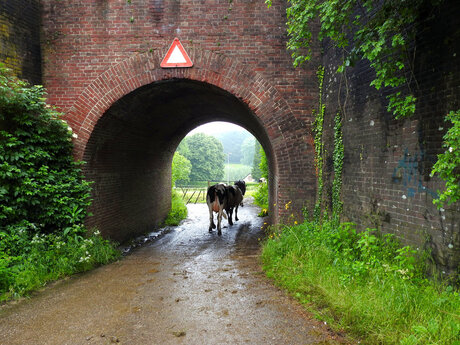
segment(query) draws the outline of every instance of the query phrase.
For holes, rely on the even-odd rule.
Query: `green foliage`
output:
[[[317,179],[317,190],[316,201],[314,211],[314,219],[319,220],[321,216],[321,211],[323,188],[324,183],[323,180],[323,156],[324,152],[323,133],[325,106],[323,102],[323,93],[324,71],[324,67],[320,66],[318,69],[317,74],[319,86],[319,99],[318,110],[315,112],[313,112],[314,118],[313,129],[314,137],[315,159],[315,164]]]
[[[175,152],[173,157],[172,166],[172,186],[175,186],[177,180],[178,181],[179,180],[182,184],[187,182],[191,179],[189,178],[192,166],[190,161],[179,153]]]
[[[445,205],[450,205],[460,200],[460,110],[452,111],[446,116],[445,120],[450,121],[452,125],[445,135],[443,146],[446,150],[443,154],[438,155],[438,159],[432,170],[431,175],[438,174],[440,178],[445,181],[445,187],[444,191],[438,191],[439,195],[439,199],[434,199],[433,202],[440,208]]]
[[[98,231],[84,237],[80,234],[84,231],[77,225],[62,234],[37,234],[31,235],[26,228],[20,227],[8,233],[0,230],[0,301],[19,297],[43,286],[48,282],[76,273],[89,270],[101,264],[105,264],[115,260],[119,257],[120,253],[113,244],[103,239]]]
[[[264,216],[268,215],[268,211],[269,207],[268,202],[268,163],[267,158],[265,152],[259,144],[259,155],[260,159],[258,167],[259,165],[260,177],[266,178],[265,182],[260,182],[256,190],[253,194],[254,198],[254,203],[262,209],[259,216]]]
[[[223,152],[223,147],[220,141],[214,137],[202,133],[198,133],[187,137],[182,141],[177,150],[182,155],[189,160],[192,165],[190,176],[191,181],[221,180],[224,175],[224,168],[225,156]]]
[[[97,265],[106,263],[117,258],[119,253],[112,244],[102,238],[98,232],[88,235],[82,223],[87,214],[86,209],[90,202],[90,185],[82,179],[80,163],[73,162],[72,154],[72,132],[56,111],[45,103],[45,90],[40,86],[30,86],[11,75],[9,71],[0,66],[0,259],[0,301],[20,296],[51,281],[76,272],[87,270]]]
[[[174,226],[179,225],[180,221],[186,218],[188,213],[187,207],[186,206],[179,193],[179,192],[174,189],[172,191],[172,201],[171,208],[169,212],[167,217],[164,222],[166,226],[167,225]]]
[[[269,173],[267,157],[262,147],[260,149],[260,159],[259,168],[261,173],[261,177],[268,179],[268,175]]]
[[[252,165],[255,151],[255,142],[256,142],[255,138],[251,136],[244,139],[244,141],[242,142],[240,150],[241,150],[241,156],[240,163],[246,165]]]
[[[344,154],[344,149],[342,131],[342,117],[339,111],[334,118],[334,149],[333,156],[334,178],[332,188],[332,214],[335,220],[338,221],[340,217],[342,210],[343,204],[341,200],[342,177],[342,173]]]
[[[31,233],[45,233],[58,232],[81,223],[86,215],[86,208],[90,203],[90,185],[82,179],[80,164],[75,162],[72,157],[72,132],[65,122],[59,119],[61,115],[45,103],[45,92],[42,86],[29,86],[12,75],[4,68],[0,67],[0,197],[2,201],[0,205],[0,229],[11,233],[15,228],[20,227]]]
[[[358,234],[353,224],[347,223],[336,226],[335,222],[326,221],[321,224],[314,222],[306,222],[297,226],[283,226],[271,228],[271,232],[263,247],[262,258],[267,275],[275,280],[278,284],[287,289],[321,320],[326,321],[333,328],[342,330],[366,344],[447,344],[458,344],[460,333],[460,325],[458,312],[460,308],[460,295],[453,288],[424,278],[424,255],[409,247],[401,247],[392,235],[383,236],[375,230],[367,230]]]
[[[318,34],[319,40],[330,39],[336,47],[344,51],[344,58],[337,72],[343,72],[347,66],[351,66],[358,60],[367,59],[377,75],[371,84],[378,90],[384,87],[390,87],[394,89],[387,97],[389,102],[388,109],[397,118],[409,116],[415,112],[415,98],[411,89],[406,75],[411,74],[410,65],[413,60],[409,47],[415,36],[415,23],[422,8],[426,6],[438,6],[443,0],[410,0],[406,1],[392,0],[385,1],[329,0],[289,0],[290,6],[286,9],[289,40],[286,47],[292,52],[294,66],[298,66],[311,58],[311,43],[313,39],[315,23],[318,17],[321,25]],[[400,90],[404,86],[407,91]],[[266,4],[271,4],[270,0]]]
[[[253,160],[252,165],[252,169],[251,174],[254,180],[258,180],[262,177],[262,173],[260,169],[261,156],[261,152],[263,152],[263,151],[262,147],[258,141],[256,141],[255,144],[255,148]]]
[[[254,203],[259,206],[262,210],[261,215],[264,216],[268,214],[268,207],[269,209],[268,200],[268,184],[267,182],[263,182],[258,185],[258,186],[256,190],[253,194],[254,199]]]

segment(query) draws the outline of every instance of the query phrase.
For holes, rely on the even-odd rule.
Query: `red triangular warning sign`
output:
[[[163,68],[190,67],[194,65],[180,42],[178,38],[175,38],[168,51],[165,56],[160,65]]]

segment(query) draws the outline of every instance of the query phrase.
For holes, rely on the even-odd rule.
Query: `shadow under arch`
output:
[[[171,164],[173,155],[179,143],[189,131],[202,124],[215,120],[230,122],[240,125],[252,133],[263,146],[267,153],[272,172],[276,171],[271,143],[264,129],[256,117],[245,104],[229,93],[210,84],[184,79],[171,79],[147,85],[137,89],[114,103],[97,122],[88,141],[83,158],[86,162],[84,172],[87,179],[93,181],[93,203],[90,211],[94,215],[87,220],[87,225],[99,228],[103,234],[118,241],[122,241],[137,234],[153,230],[166,216],[170,206],[171,178]],[[203,230],[207,226],[204,221]]]
[[[137,54],[122,62],[109,68],[86,87],[74,104],[67,112],[65,118],[78,136],[75,142],[75,157],[87,161],[84,172],[88,179],[95,181],[93,197],[92,215],[87,222],[89,226],[96,226],[106,235],[119,241],[149,230],[163,220],[168,210],[170,201],[170,168],[172,156],[177,145],[190,130],[201,124],[212,121],[228,121],[244,127],[258,139],[266,151],[270,167],[270,210],[272,220],[276,222],[282,205],[296,196],[304,200],[310,195],[314,195],[314,175],[311,137],[303,122],[297,120],[277,89],[264,79],[261,74],[225,56],[193,48],[189,53],[195,66],[188,69],[162,69],[159,65],[164,52],[159,51],[143,54]],[[295,171],[298,167],[305,167],[302,172]],[[297,184],[293,187],[288,185],[293,181]],[[303,175],[312,177],[304,180]]]

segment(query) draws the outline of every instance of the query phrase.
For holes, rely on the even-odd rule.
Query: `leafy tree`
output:
[[[260,151],[261,153],[262,148],[259,142],[256,141],[255,146],[253,160],[252,170],[251,174],[255,181],[259,180],[262,176],[260,169],[261,155]]]
[[[74,162],[72,155],[72,131],[55,110],[45,103],[45,92],[42,86],[31,86],[15,77],[6,69],[0,65],[0,230],[10,232],[19,228],[36,233],[47,233],[64,231],[82,223],[86,215],[86,209],[90,202],[90,183],[83,181],[80,167],[81,163]]]
[[[172,185],[174,186],[176,181],[179,180],[179,181],[188,182],[190,179],[190,174],[192,166],[190,161],[178,152],[175,152],[172,163]]]
[[[241,158],[240,160],[241,164],[248,165],[248,166],[252,165],[253,160],[254,156],[255,146],[255,138],[251,136],[244,139],[244,140],[241,145]]]
[[[215,137],[220,140],[223,146],[224,153],[230,153],[229,159],[230,163],[240,163],[242,156],[243,152],[242,150],[242,146],[245,140],[252,137],[250,133],[244,130],[239,130],[241,131],[236,131],[224,132],[216,134]]]
[[[221,180],[224,174],[224,167],[225,157],[222,144],[219,140],[212,136],[201,133],[197,133],[184,139],[178,148],[179,153],[189,160],[192,166],[190,174],[190,181]]]
[[[268,169],[268,165],[267,158],[265,152],[261,146],[260,149],[260,154],[261,160],[260,158],[259,168],[261,173],[261,177],[268,179],[268,173],[269,173]]]

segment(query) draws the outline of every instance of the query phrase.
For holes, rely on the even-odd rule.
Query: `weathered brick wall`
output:
[[[0,3],[0,61],[13,71],[19,77],[27,80],[33,84],[41,84],[42,80],[41,75],[40,29],[40,21],[39,0],[2,0]]]
[[[102,215],[114,225],[128,222],[139,223],[139,228],[145,228],[145,222],[139,218],[152,219],[153,208],[149,208],[144,215],[137,214],[128,219],[115,210],[123,207],[138,211],[135,206],[153,205],[151,198],[137,194],[130,196],[130,180],[140,179],[145,182],[156,171],[169,168],[174,147],[186,131],[201,123],[214,120],[225,120],[243,125],[257,136],[268,153],[271,167],[271,213],[276,221],[287,212],[283,205],[292,200],[294,212],[300,213],[303,204],[312,205],[315,192],[315,183],[310,129],[312,108],[316,100],[317,88],[313,64],[303,69],[293,69],[290,55],[286,52],[285,11],[284,2],[278,1],[268,10],[263,2],[252,0],[235,1],[221,0],[206,1],[110,0],[43,0],[43,35],[44,83],[49,92],[49,101],[61,109],[78,137],[75,141],[77,157],[92,161],[85,169],[92,176],[98,176],[93,219]],[[222,98],[230,104],[228,110],[218,104],[219,109],[214,114],[206,99],[197,105],[197,97],[191,98],[185,103],[181,100],[173,100],[196,112],[178,116],[182,112],[166,94],[165,108],[157,107],[162,95],[155,99],[156,105],[146,110],[152,118],[167,110],[172,116],[161,123],[163,130],[153,137],[149,135],[150,125],[143,126],[132,119],[144,109],[140,104],[125,108],[134,116],[117,119],[123,108],[113,105],[119,100],[125,101],[130,93],[141,103],[151,103],[157,92],[155,85],[164,80],[176,79],[203,82],[197,94],[207,94],[207,85],[215,86],[229,93]],[[180,39],[195,64],[192,69],[162,70],[158,65],[175,36]],[[141,160],[156,146],[165,152],[145,165],[127,158],[133,156]],[[119,133],[124,128],[123,145],[116,145],[118,154],[110,150],[110,133]],[[167,206],[168,194],[162,191],[156,199],[161,212],[155,213],[154,218],[161,219]],[[117,129],[100,127],[104,117],[116,117],[111,123],[118,123]],[[113,169],[109,173],[101,158],[108,152],[114,153],[107,161]],[[153,182],[144,186],[144,190],[155,190]],[[160,184],[168,184],[168,179],[160,174]],[[135,148],[136,136],[141,136],[140,144]],[[109,210],[108,204],[119,205],[113,210]],[[147,147],[143,144],[147,138],[151,140]],[[94,225],[104,226],[102,221]],[[184,122],[185,116],[191,120]]]
[[[338,75],[334,74],[338,64],[338,53],[327,46],[323,63],[326,68],[325,82],[326,102],[326,134],[328,143],[326,149],[328,153],[326,169],[329,180],[325,182],[329,190],[333,175],[331,162],[333,117],[339,109],[338,99],[346,106],[343,115],[343,131],[345,151],[343,182],[344,220],[353,221],[361,227],[377,227],[388,233],[393,233],[404,243],[420,248],[431,248],[437,264],[447,271],[454,271],[460,263],[460,212],[458,205],[439,211],[431,202],[442,185],[438,178],[430,178],[430,172],[438,154],[442,152],[442,138],[448,128],[444,120],[445,114],[460,107],[460,90],[459,51],[460,33],[458,25],[459,2],[447,0],[443,7],[434,13],[434,18],[426,18],[417,25],[416,56],[414,73],[416,80],[413,84],[417,98],[416,113],[411,119],[395,120],[385,109],[387,104],[383,94],[368,86],[374,75],[365,61],[347,70],[347,83]]]

